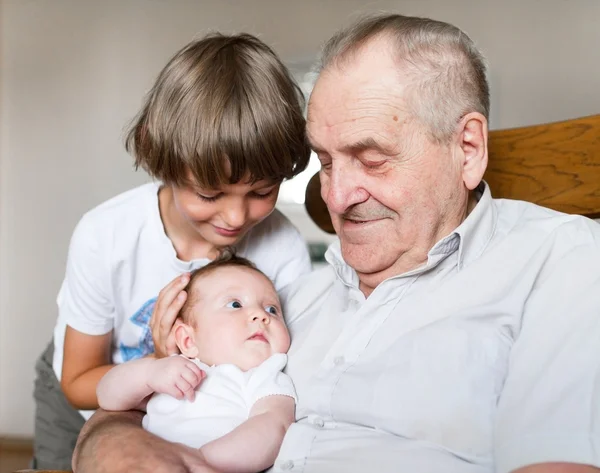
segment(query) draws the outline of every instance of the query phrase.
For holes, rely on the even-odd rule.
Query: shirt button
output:
[[[334,365],[338,366],[341,365],[345,362],[345,360],[343,356],[336,356],[333,360]]]
[[[322,418],[316,418],[314,421],[314,425],[320,428],[324,427],[325,422],[324,421]]]
[[[280,466],[282,470],[287,471],[293,469],[294,465],[293,461],[292,460],[288,460],[284,462],[280,465]]]

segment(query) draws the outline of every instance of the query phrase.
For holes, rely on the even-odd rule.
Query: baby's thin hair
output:
[[[198,279],[211,273],[220,268],[227,267],[238,267],[251,269],[262,275],[268,279],[268,277],[260,270],[256,266],[253,262],[244,257],[236,255],[234,247],[227,247],[222,249],[218,257],[206,265],[191,272],[190,280],[184,289],[187,293],[188,297],[180,311],[179,316],[185,324],[192,324],[194,319],[191,315],[191,310],[195,301],[191,294],[194,284]]]

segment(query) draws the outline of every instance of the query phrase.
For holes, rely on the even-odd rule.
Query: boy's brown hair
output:
[[[278,183],[301,172],[308,163],[310,152],[305,133],[302,92],[273,50],[257,38],[248,34],[231,35],[211,34],[184,47],[169,62],[160,73],[143,106],[126,137],[126,149],[134,155],[136,168],[141,167],[154,177],[168,184],[180,186],[195,184],[207,189],[215,189],[224,184],[235,184],[248,175],[252,183],[262,180]],[[189,183],[188,169],[196,182]]]
[[[236,255],[234,249],[227,247],[221,251],[219,257],[202,267],[191,272],[190,280],[184,289],[188,296],[178,315],[183,322],[189,325],[194,325],[194,318],[190,312],[195,304],[196,299],[192,293],[194,288],[194,284],[198,279],[211,273],[220,268],[227,267],[244,267],[252,270],[263,276],[268,280],[270,279],[249,260],[243,257]]]

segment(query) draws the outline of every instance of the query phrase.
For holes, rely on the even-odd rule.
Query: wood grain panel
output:
[[[489,183],[493,196],[528,201],[563,212],[595,217],[600,216],[600,114],[589,117],[543,125],[503,130],[491,131],[489,142],[489,164],[484,179]]]

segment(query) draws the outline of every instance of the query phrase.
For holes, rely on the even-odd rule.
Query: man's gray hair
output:
[[[396,14],[382,14],[363,18],[339,32],[326,43],[322,54],[320,70],[346,63],[358,54],[361,48],[375,38],[390,37],[403,75],[409,79],[406,98],[409,109],[419,121],[429,128],[432,140],[445,144],[451,138],[460,119],[469,112],[479,112],[488,119],[490,106],[489,87],[486,75],[486,60],[471,39],[460,29],[450,24],[425,18],[409,17]]]

